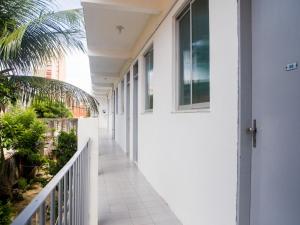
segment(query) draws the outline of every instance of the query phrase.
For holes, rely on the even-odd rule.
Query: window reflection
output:
[[[179,44],[179,105],[188,105],[202,103],[206,103],[210,101],[210,82],[209,53],[209,15],[208,0],[196,0],[191,2],[178,18]]]

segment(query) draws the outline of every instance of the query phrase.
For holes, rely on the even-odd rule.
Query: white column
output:
[[[91,150],[90,159],[90,198],[89,203],[90,201],[89,210],[89,220],[87,224],[92,225],[98,225],[98,176],[99,144],[99,118],[85,118],[78,120],[78,149],[83,148],[87,141],[90,139],[90,152]]]

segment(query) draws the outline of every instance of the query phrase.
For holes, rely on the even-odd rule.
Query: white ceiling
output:
[[[82,0],[84,11],[90,62],[90,67],[94,93],[98,95],[106,94],[111,88],[113,84],[118,78],[120,71],[125,63],[130,59],[133,46],[144,29],[151,15],[159,13],[159,9],[161,2],[160,0]],[[121,34],[117,28],[118,25],[124,27]]]
[[[85,19],[87,24],[91,24],[93,26],[87,26],[87,32],[93,34],[88,37],[88,44],[91,50],[115,50],[130,51],[132,45],[133,45],[139,34],[143,29],[149,17],[148,15],[140,13],[136,13],[125,11],[115,10],[111,9],[103,8],[98,4],[92,4],[85,8],[86,15]],[[121,25],[125,28],[121,34],[119,32],[115,26]]]
[[[91,73],[107,75],[108,74],[113,74],[111,75],[117,74],[120,70],[121,66],[126,62],[126,59],[121,59],[109,57],[97,56],[90,56],[89,59],[90,59]]]

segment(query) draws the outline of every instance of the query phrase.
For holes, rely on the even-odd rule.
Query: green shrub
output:
[[[31,185],[35,183],[40,183],[42,187],[44,187],[49,183],[50,179],[51,178],[47,179],[49,178],[39,177],[35,177],[37,178],[32,179],[30,182]]]
[[[28,186],[27,180],[26,179],[21,177],[20,179],[19,177],[18,184],[18,188],[24,191],[26,191],[26,190]]]
[[[67,132],[61,131],[57,139],[57,143],[55,148],[53,151],[53,156],[54,156],[56,160],[49,161],[50,168],[50,174],[54,175],[70,160],[77,150],[77,137],[74,131],[73,129],[71,132]]]
[[[55,160],[53,160],[49,159],[48,162],[48,166],[49,164],[48,170],[49,174],[54,175],[58,173],[60,169],[59,168],[57,165],[57,161]]]
[[[45,140],[46,125],[41,121],[37,118],[36,114],[33,109],[28,109],[24,110],[19,108],[13,108],[11,112],[5,113],[0,119],[0,128],[1,148],[12,148],[18,151],[17,152],[16,155],[21,164],[26,166],[27,168],[30,167],[40,166],[43,162],[43,157],[40,151],[43,149]]]
[[[18,150],[21,149],[33,149],[40,150],[43,146],[44,136],[46,129],[44,122],[38,120],[36,114],[32,109],[28,109],[24,110],[19,108],[13,108],[11,112],[6,113],[0,118],[1,130],[1,136],[4,141],[5,139],[5,147],[12,147]]]
[[[9,78],[0,74],[0,112],[5,110],[6,106],[10,103],[15,104],[17,100],[17,95],[15,91],[14,92],[15,88],[17,88],[15,84],[9,81]]]
[[[70,111],[65,105],[64,103],[56,101],[44,100],[37,100],[33,102],[32,107],[35,111],[37,114],[38,118],[70,118],[72,117],[72,113]]]
[[[11,216],[12,210],[11,206],[9,202],[8,203],[4,203],[0,201],[0,225],[9,225],[11,222]]]

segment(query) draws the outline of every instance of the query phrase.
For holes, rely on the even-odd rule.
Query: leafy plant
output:
[[[44,136],[46,129],[46,127],[44,123],[38,119],[35,113],[32,109],[28,109],[24,110],[16,107],[12,109],[12,111],[4,114],[0,119],[0,125],[1,129],[0,134],[2,148],[12,148],[17,150],[17,155],[22,163],[27,166],[38,166],[42,164],[43,160],[42,153],[41,155],[40,151],[44,146]]]
[[[35,112],[31,109],[26,109],[26,110],[18,108],[13,108],[11,112],[4,114],[2,120],[5,124],[4,129],[8,129],[6,133],[11,135],[13,141],[13,147],[18,150],[23,149],[36,149],[35,153],[43,147],[43,142],[44,138],[43,136],[46,130],[45,124],[41,121],[37,119]]]
[[[96,114],[98,113],[98,107],[99,103],[94,97],[77,87],[62,81],[57,80],[53,80],[40,77],[26,76],[13,75],[9,76],[1,75],[0,71],[0,82],[2,78],[5,82],[4,86],[9,95],[13,95],[15,98],[9,98],[9,101],[4,101],[4,107],[6,103],[18,100],[25,106],[27,106],[36,101],[44,101],[63,102],[65,105],[70,106],[78,105],[82,104],[86,106],[88,110]],[[0,95],[0,103],[2,98]]]
[[[48,184],[50,179],[42,177],[36,177],[29,182],[32,184],[33,184],[37,182],[41,184],[42,186],[43,187],[44,187]]]
[[[5,106],[10,103],[14,104],[17,100],[17,96],[15,90],[16,89],[15,84],[9,81],[8,77],[2,76],[0,76],[0,112],[3,111],[5,111]]]
[[[0,81],[0,110],[4,111],[6,104],[19,99],[24,105],[28,105],[36,96],[63,101],[67,104],[74,103],[82,103],[94,112],[98,114],[98,102],[91,96],[87,93],[69,84],[55,80],[50,80],[39,77],[19,76],[14,76],[11,74],[29,74],[34,70],[74,50],[85,51],[85,36],[82,10],[75,10],[59,11],[54,0],[2,0],[0,3],[0,77],[7,82]]]
[[[51,174],[54,175],[61,169],[62,169],[65,164],[70,160],[77,150],[77,137],[73,129],[71,132],[66,132],[62,131],[59,135],[57,141],[57,145],[53,152],[53,156],[54,156],[56,160],[54,161],[50,161],[50,167],[52,167],[50,171]]]
[[[12,69],[18,72],[30,71],[32,69],[46,64],[53,59],[57,59],[62,55],[68,52],[75,50],[85,51],[84,40],[85,37],[82,12],[78,10],[59,11],[55,2],[55,0],[51,1],[47,0],[6,0],[0,2],[0,70]]]
[[[9,202],[5,203],[4,203],[0,201],[0,225],[9,225],[11,222],[11,215],[12,211],[11,204]]]
[[[72,117],[72,113],[70,111],[65,105],[64,103],[56,101],[46,100],[37,100],[33,102],[32,107],[35,111],[37,114],[38,118],[70,118]]]
[[[56,175],[59,171],[61,169],[58,165],[58,164],[57,160],[53,159],[49,159],[48,162],[49,165],[48,170],[49,174],[54,175]]]
[[[21,177],[20,179],[19,177],[18,184],[18,188],[24,191],[26,190],[28,186],[27,179]]]

